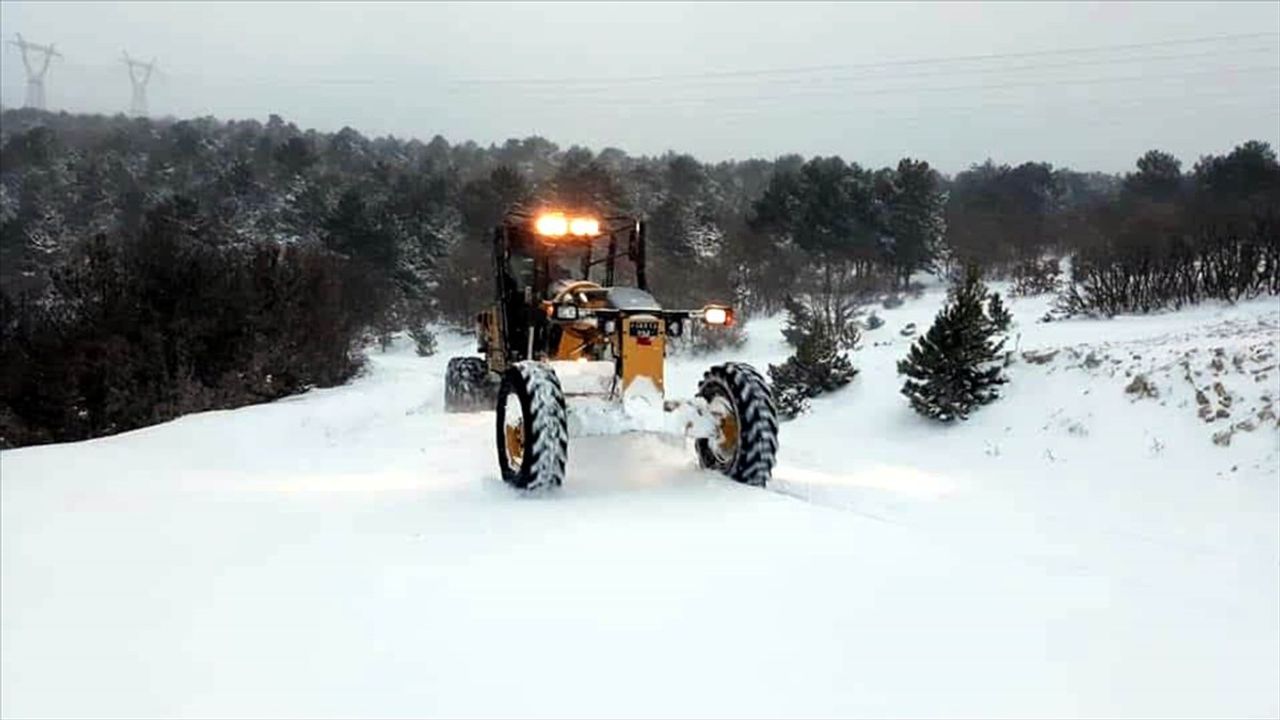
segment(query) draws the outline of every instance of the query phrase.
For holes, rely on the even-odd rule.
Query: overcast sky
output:
[[[1190,165],[1198,156],[1256,138],[1280,145],[1280,3],[962,3],[456,4],[14,2],[0,1],[0,30],[7,42],[20,32],[31,42],[54,43],[63,56],[48,71],[48,108],[112,113],[127,109],[131,92],[120,52],[156,59],[160,70],[148,91],[152,114],[264,119],[273,111],[303,126],[333,131],[347,124],[366,134],[481,142],[540,134],[562,145],[617,146],[632,153],[689,152],[705,160],[798,154],[836,154],[876,167],[910,155],[951,173],[989,157],[999,162],[1042,160],[1083,169],[1123,171],[1147,148],[1167,149]],[[18,49],[5,42],[0,93],[5,108],[22,105],[25,82]]]

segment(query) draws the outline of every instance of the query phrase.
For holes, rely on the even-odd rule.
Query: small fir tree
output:
[[[783,418],[790,419],[808,410],[810,398],[833,391],[849,383],[858,372],[841,349],[841,334],[803,303],[792,300],[788,302],[788,326],[782,333],[795,348],[795,352],[781,365],[769,365],[769,371],[778,412]]]
[[[857,318],[862,312],[851,303],[843,301],[836,301],[825,305],[819,300],[803,301],[789,295],[784,300],[787,317],[782,333],[786,342],[794,348],[799,348],[805,338],[814,333],[819,328],[836,340],[840,349],[853,350],[861,338],[861,331]]]
[[[963,420],[977,407],[988,403],[998,398],[998,386],[1007,382],[997,361],[1004,344],[998,324],[987,311],[988,291],[975,268],[970,268],[951,290],[947,304],[939,313],[930,329],[914,343],[907,357],[898,363],[898,372],[908,378],[902,389],[915,410],[925,416],[944,421]]]
[[[435,334],[426,325],[421,325],[408,331],[411,338],[415,343],[415,351],[418,356],[427,357],[434,355],[437,350],[437,342]]]
[[[798,348],[805,338],[811,331],[815,321],[814,315],[807,305],[794,297],[789,296],[784,299],[786,314],[786,323],[782,331],[783,339],[794,348]]]
[[[989,297],[987,305],[987,311],[994,328],[1000,333],[1007,333],[1012,323],[1013,319],[1011,314],[1004,302],[1001,296],[998,292],[992,292]]]

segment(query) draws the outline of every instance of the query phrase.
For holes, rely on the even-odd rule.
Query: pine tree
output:
[[[841,333],[805,304],[793,299],[788,299],[788,326],[783,332],[784,336],[795,348],[795,352],[781,365],[769,365],[769,371],[778,412],[785,418],[790,419],[808,410],[810,398],[838,389],[851,381],[857,372],[845,353],[841,351]]]
[[[407,332],[415,344],[415,351],[418,356],[427,357],[434,355],[437,350],[437,342],[436,337],[429,327],[421,325],[412,328]]]
[[[1011,313],[1005,305],[1001,296],[998,292],[992,292],[989,297],[987,305],[987,313],[996,331],[1000,333],[1004,333],[1008,332],[1013,320]]]
[[[814,323],[813,314],[805,304],[792,296],[784,298],[784,305],[786,312],[786,323],[782,331],[785,341],[794,348],[798,348],[805,338],[809,334]]]
[[[963,420],[977,407],[998,398],[998,386],[1007,382],[997,361],[1005,340],[996,338],[999,332],[997,324],[983,305],[989,293],[975,268],[970,268],[952,289],[947,303],[925,335],[914,343],[907,357],[898,363],[898,373],[909,377],[902,389],[915,410],[925,416],[944,421]]]
[[[944,254],[946,230],[945,212],[947,195],[940,187],[940,175],[925,162],[903,158],[895,171],[887,168],[878,175],[877,192],[883,208],[883,233],[881,241],[886,260],[894,269],[895,281],[905,288],[913,271],[934,268]]]
[[[802,301],[792,296],[787,296],[784,300],[784,306],[787,314],[785,326],[782,331],[783,336],[787,343],[794,348],[799,348],[806,338],[819,330],[834,338],[840,349],[853,350],[861,339],[861,330],[856,318],[861,313],[851,302],[837,301],[825,308],[820,300]]]

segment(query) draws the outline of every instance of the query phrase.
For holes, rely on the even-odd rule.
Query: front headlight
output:
[[[710,306],[703,309],[703,319],[706,324],[711,325],[727,325],[732,323],[732,313],[728,308],[720,306]]]
[[[579,309],[576,305],[562,304],[555,307],[555,318],[562,320],[576,320],[579,316]]]

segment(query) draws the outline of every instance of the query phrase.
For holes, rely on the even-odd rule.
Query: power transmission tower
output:
[[[132,94],[130,108],[130,114],[136,117],[145,117],[148,113],[146,89],[154,69],[155,61],[143,62],[132,59],[125,50],[123,53],[124,61],[128,69],[132,88]]]
[[[63,57],[55,50],[53,45],[41,45],[25,41],[20,34],[16,34],[17,40],[10,43],[20,48],[27,78],[25,107],[44,110],[46,106],[44,80],[53,57]],[[30,54],[38,54],[43,57],[34,64],[31,59]]]

